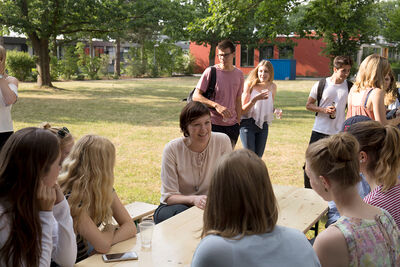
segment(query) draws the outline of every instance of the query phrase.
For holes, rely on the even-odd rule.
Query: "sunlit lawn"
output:
[[[38,89],[35,84],[21,83],[18,102],[13,106],[14,129],[37,125],[46,120],[55,126],[67,126],[76,138],[90,133],[105,136],[115,144],[117,151],[117,161],[115,171],[115,188],[124,203],[135,201],[141,201],[158,204],[160,195],[160,171],[162,151],[167,142],[181,135],[178,123],[179,112],[185,103],[180,100],[196,85],[198,77],[183,77],[179,78],[169,78],[122,80],[71,82],[57,82],[53,84],[60,89]],[[267,146],[263,159],[267,164],[273,183],[298,186],[303,186],[302,166],[304,161],[304,152],[307,146],[314,119],[314,114],[305,110],[305,103],[312,85],[316,81],[277,81],[278,91],[275,106],[282,108],[284,113],[282,120],[274,120],[270,128]],[[237,147],[242,147],[240,140]]]

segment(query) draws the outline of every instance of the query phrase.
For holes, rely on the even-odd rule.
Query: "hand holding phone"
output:
[[[107,254],[103,254],[102,257],[104,262],[111,262],[122,261],[133,260],[137,260],[138,258],[138,256],[136,252],[130,251],[128,252],[123,253]]]

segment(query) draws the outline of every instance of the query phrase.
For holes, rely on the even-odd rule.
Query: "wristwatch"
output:
[[[1,73],[0,75],[0,79],[2,79],[4,77]]]

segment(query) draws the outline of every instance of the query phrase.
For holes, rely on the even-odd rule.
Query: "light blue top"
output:
[[[209,235],[202,239],[194,254],[191,267],[240,267],[244,266],[253,267],[261,266],[298,267],[306,267],[321,266],[317,257],[311,245],[303,233],[297,230],[281,226],[275,226],[274,230],[270,233],[244,236],[242,239],[236,240],[228,239],[215,235]]]

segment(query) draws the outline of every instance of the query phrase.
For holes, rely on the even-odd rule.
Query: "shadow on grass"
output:
[[[112,123],[126,123],[134,125],[153,126],[160,126],[178,122],[180,111],[185,104],[182,100],[191,89],[186,83],[178,84],[147,84],[143,82],[139,83],[97,84],[93,87],[78,84],[75,88],[59,90],[29,90],[27,97],[22,94],[18,102],[13,109],[13,119],[24,123],[35,124],[45,121],[69,123],[101,122]],[[281,107],[285,112],[285,117],[289,120],[309,119],[315,115],[304,108],[309,93],[283,90],[278,93],[277,100],[275,105]],[[34,94],[33,98],[29,94]]]

